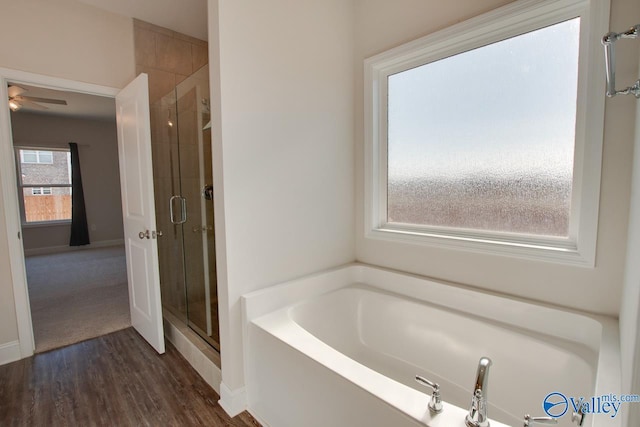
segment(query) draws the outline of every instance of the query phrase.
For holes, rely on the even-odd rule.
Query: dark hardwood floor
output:
[[[8,364],[0,367],[0,426],[203,426],[260,427],[258,423],[246,412],[231,420],[217,403],[219,396],[191,367],[169,342],[165,355],[158,355],[131,327],[124,330]]]

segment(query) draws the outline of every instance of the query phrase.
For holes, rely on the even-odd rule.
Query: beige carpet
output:
[[[42,352],[106,334],[131,326],[128,295],[124,247],[110,247],[75,251],[48,255],[31,256],[26,258],[27,277],[36,349],[37,353]]]

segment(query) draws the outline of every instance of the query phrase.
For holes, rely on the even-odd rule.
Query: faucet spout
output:
[[[482,357],[479,361],[476,376],[470,410],[465,419],[465,423],[467,427],[489,427],[489,422],[487,414],[487,390],[489,369],[493,362],[487,357]]]

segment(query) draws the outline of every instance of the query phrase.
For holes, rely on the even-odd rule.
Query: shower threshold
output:
[[[207,342],[176,316],[167,309],[163,309],[164,331],[165,336],[176,348],[179,352],[209,385],[220,395],[221,371],[221,362],[219,353]]]

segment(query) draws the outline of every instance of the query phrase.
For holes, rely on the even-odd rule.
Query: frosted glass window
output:
[[[388,76],[388,102],[387,223],[394,223],[494,231],[546,236],[568,237],[571,211],[576,115],[580,18],[570,20]]]

